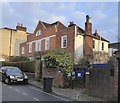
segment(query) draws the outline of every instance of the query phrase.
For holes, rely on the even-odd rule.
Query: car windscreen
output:
[[[6,72],[11,73],[21,73],[21,70],[18,68],[8,68],[7,67]]]

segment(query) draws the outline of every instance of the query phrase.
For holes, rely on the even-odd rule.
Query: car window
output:
[[[21,73],[21,70],[18,68],[8,68],[6,69],[8,73]]]

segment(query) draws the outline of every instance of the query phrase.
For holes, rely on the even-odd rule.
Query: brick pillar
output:
[[[40,60],[36,60],[35,69],[35,79],[38,79],[36,80],[41,79],[42,74],[41,73],[42,68],[41,67],[41,61]]]

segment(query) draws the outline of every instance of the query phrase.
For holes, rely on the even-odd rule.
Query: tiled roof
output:
[[[51,26],[51,24],[47,23],[42,21],[42,22],[46,28]]]
[[[109,42],[109,41],[99,35],[95,33],[93,35],[94,38],[100,40],[104,41]]]
[[[51,26],[56,25],[60,22],[58,21],[57,21],[51,24],[47,23],[42,21],[42,22],[46,28]]]

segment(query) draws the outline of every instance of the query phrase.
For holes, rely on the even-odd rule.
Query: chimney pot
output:
[[[73,21],[69,23],[68,27],[75,25]]]
[[[86,22],[91,22],[91,17],[88,15],[86,15]]]
[[[17,23],[16,29],[21,31],[25,31],[26,33],[27,28],[22,26],[24,25],[23,24]]]
[[[95,32],[96,33],[98,33],[96,29]]]

